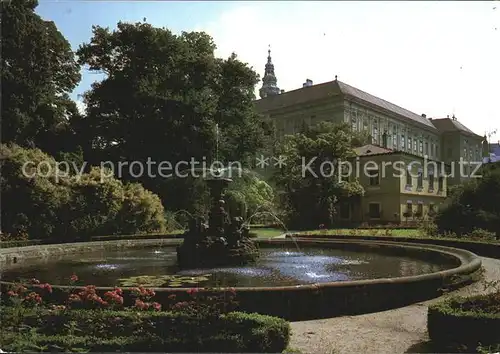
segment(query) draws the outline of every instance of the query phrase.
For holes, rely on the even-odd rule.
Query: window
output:
[[[419,144],[419,150],[420,154],[423,154],[423,143],[420,139]]]
[[[464,148],[463,151],[463,155],[462,155],[464,159],[467,159],[467,148]]]
[[[434,153],[434,143],[431,143],[431,148],[429,153],[429,157],[430,156],[432,157]]]
[[[381,214],[380,209],[380,204],[378,203],[370,203],[369,206],[369,217],[375,219],[381,218],[380,217]]]
[[[368,131],[369,130],[368,125],[368,119],[366,118],[364,119],[363,120],[363,129],[364,131]]]
[[[433,191],[434,189],[434,173],[435,172],[431,171],[430,170],[428,178],[429,182],[429,191]]]
[[[343,219],[350,219],[350,204],[346,202],[347,203],[341,203],[340,206],[340,218]]]
[[[378,125],[378,124],[375,120],[373,127],[373,143],[376,144],[378,143],[379,138]]]
[[[393,126],[393,135],[392,133],[393,146],[396,150],[397,147],[397,130],[396,126]]]
[[[406,146],[405,143],[405,136],[403,133],[401,136],[401,149],[404,150]]]
[[[415,137],[414,142],[413,149],[416,154],[418,152],[417,147],[417,141]]]
[[[423,204],[421,203],[420,202],[417,206],[417,213],[416,213],[418,217],[421,217],[423,214]]]
[[[369,185],[372,186],[378,186],[380,183],[380,178],[378,168],[371,168],[366,170],[369,177]]]
[[[431,203],[429,205],[429,215],[433,215],[435,214],[435,210],[434,205],[435,204]]]
[[[419,170],[418,172],[417,185],[417,189],[422,189],[423,187],[423,174],[422,170]]]
[[[410,150],[411,152],[412,146],[412,138],[410,137],[408,137],[408,150]]]
[[[355,117],[351,117],[351,121],[352,129],[353,131],[357,131],[357,119]]]
[[[408,201],[406,205],[406,209],[403,215],[406,217],[412,216],[413,210],[412,202],[410,201]]]
[[[440,176],[438,180],[438,190],[441,191],[443,190],[444,181],[444,177],[442,176]]]
[[[412,179],[411,170],[409,169],[407,169],[406,174],[406,185],[408,186],[412,186]]]

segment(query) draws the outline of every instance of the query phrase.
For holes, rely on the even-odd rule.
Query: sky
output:
[[[186,1],[67,1],[39,0],[37,11],[44,19],[52,20],[76,50],[80,44],[91,39],[93,25],[115,28],[118,21],[146,21],[154,26],[166,27],[175,32],[188,31],[205,31],[213,37],[218,48],[215,55],[226,58],[234,51],[243,62],[248,63],[262,78],[269,44],[279,87],[287,91],[302,87],[302,83],[309,78],[315,83],[331,81],[337,75],[339,80],[419,114],[425,113],[427,117],[440,118],[455,115],[457,119],[478,134],[492,133],[491,141],[500,140],[500,1],[415,2],[337,1],[277,1],[273,2],[255,1],[236,2]],[[102,77],[82,70],[83,79],[72,95],[82,105],[79,95],[90,88],[90,84]]]

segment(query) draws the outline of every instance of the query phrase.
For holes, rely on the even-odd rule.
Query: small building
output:
[[[360,198],[355,198],[348,202],[341,203],[338,208],[336,221],[348,223],[362,223],[366,222],[378,224],[391,223],[412,222],[429,219],[443,204],[447,195],[447,177],[449,167],[440,161],[427,159],[407,152],[399,151],[376,145],[369,144],[355,149],[357,157],[351,161],[350,181],[357,180],[365,188],[365,195]]]

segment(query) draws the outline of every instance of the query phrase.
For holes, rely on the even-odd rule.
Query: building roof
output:
[[[266,111],[322,99],[335,96],[342,96],[350,98],[354,98],[359,100],[376,106],[415,122],[434,130],[436,129],[429,119],[382,99],[340,81],[336,80],[328,82],[301,88],[274,96],[255,101],[257,109],[261,111]]]
[[[393,150],[376,145],[370,144],[368,144],[363,146],[359,147],[353,149],[356,155],[359,156],[364,156],[377,155],[395,152]]]
[[[441,132],[457,132],[457,131],[466,133],[482,139],[482,137],[472,131],[460,122],[455,118],[441,118],[439,119],[432,119],[431,121],[434,126]]]

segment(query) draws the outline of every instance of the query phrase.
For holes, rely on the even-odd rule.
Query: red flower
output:
[[[9,290],[11,291],[8,291],[7,295],[13,297],[18,297],[18,295],[15,291]]]
[[[81,302],[82,300],[80,296],[76,294],[71,294],[68,299],[71,302]]]
[[[113,290],[117,293],[115,294],[122,295],[123,295],[123,292],[121,288],[116,288]]]
[[[73,282],[77,282],[79,278],[78,277],[76,274],[74,274],[70,277],[70,281]]]
[[[53,291],[51,285],[47,283],[40,285],[40,288],[47,290],[49,293],[53,293],[51,292]]]
[[[192,288],[190,289],[186,292],[190,295],[192,295],[198,292],[200,290],[197,288]]]
[[[148,304],[139,299],[136,299],[135,303],[135,307],[138,309],[143,310],[147,310],[149,306]]]
[[[154,302],[153,301],[152,306],[155,311],[161,311],[161,304],[157,303],[158,302]]]

